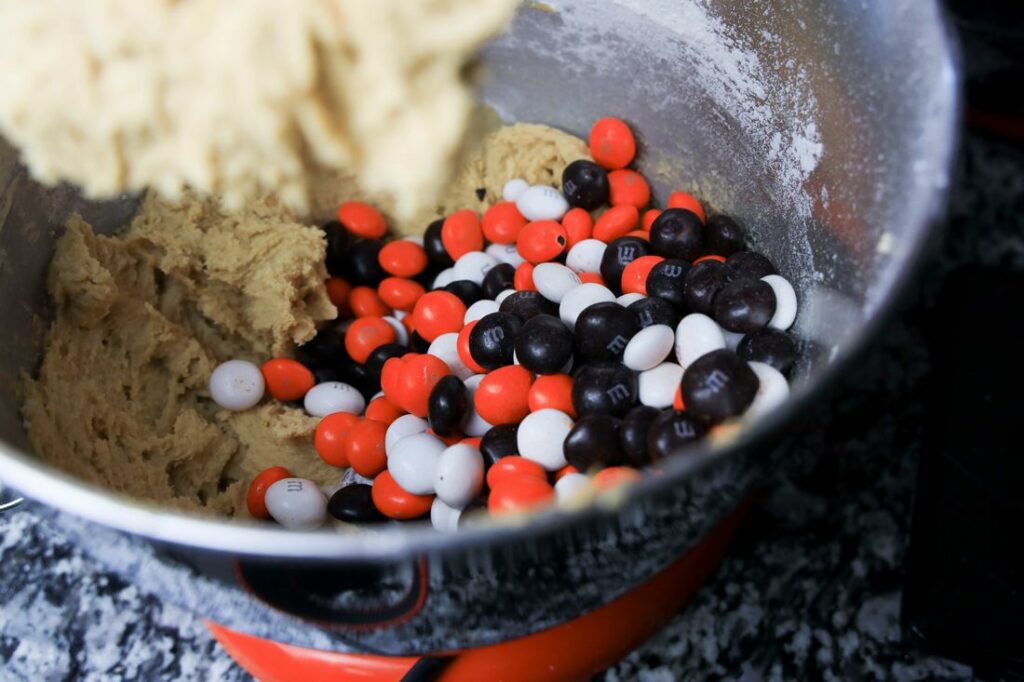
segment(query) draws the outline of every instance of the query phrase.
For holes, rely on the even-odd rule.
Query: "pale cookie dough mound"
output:
[[[272,206],[260,203],[231,218],[223,215],[209,202],[193,201],[179,208],[150,197],[124,238],[98,236],[79,218],[73,218],[56,248],[48,283],[56,314],[47,336],[45,354],[37,377],[27,381],[23,414],[33,449],[41,458],[81,478],[121,493],[181,508],[229,514],[244,513],[246,485],[257,472],[270,464],[287,466],[294,474],[323,482],[335,481],[339,473],[316,458],[309,443],[317,421],[299,409],[271,402],[240,414],[221,410],[209,398],[206,384],[217,363],[235,356],[260,361],[314,335],[316,322],[336,314],[324,293],[323,238],[321,231],[296,224]]]
[[[221,195],[230,208],[254,196],[272,192],[290,206],[306,207],[309,178],[320,169],[348,169],[370,191],[392,196],[396,213],[406,218],[441,194],[474,104],[462,73],[478,47],[511,19],[517,0],[89,0],[0,0],[0,71],[5,75],[0,94],[0,131],[22,149],[23,157],[37,178],[52,183],[69,179],[95,198],[151,186],[172,199],[186,186]]]
[[[381,208],[396,231],[402,234],[420,234],[431,221],[467,207],[481,213],[501,199],[503,184],[514,178],[524,178],[530,183],[561,187],[561,173],[568,164],[579,159],[591,159],[586,142],[566,132],[540,124],[518,123],[501,127],[486,134],[478,144],[471,148],[453,178],[435,204],[407,219],[401,219],[395,214],[394,206],[383,197],[360,191],[351,177],[338,174],[323,174],[313,185],[311,211],[314,218],[321,222],[331,219],[340,201],[349,200],[367,201]]]
[[[236,212],[227,212],[214,200],[202,200],[187,192],[182,203],[166,201],[149,192],[138,216],[131,223],[124,238],[144,240],[148,244],[147,256],[155,267],[181,284],[182,306],[194,310],[192,325],[205,343],[218,345],[222,355],[266,356],[288,354],[294,345],[304,343],[316,334],[315,322],[332,318],[337,314],[322,285],[327,276],[324,260],[325,241],[321,230],[298,223],[290,211],[271,198],[250,202]],[[211,322],[217,328],[206,331]]]

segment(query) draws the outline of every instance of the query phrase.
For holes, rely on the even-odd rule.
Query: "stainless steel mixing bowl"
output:
[[[5,352],[0,360],[0,479],[46,506],[86,548],[169,600],[234,628],[273,639],[321,648],[361,647],[390,653],[453,649],[525,634],[584,612],[639,583],[670,563],[731,512],[779,459],[768,437],[801,411],[873,332],[904,287],[941,211],[954,149],[958,108],[955,58],[938,3],[931,0],[761,0],[561,0],[524,7],[509,32],[486,49],[484,99],[506,119],[545,122],[582,135],[598,115],[622,115],[640,132],[640,164],[662,202],[672,188],[686,188],[741,220],[757,245],[796,286],[802,303],[796,331],[811,343],[786,406],[741,434],[729,447],[671,458],[622,503],[569,514],[545,514],[526,526],[481,526],[451,536],[409,525],[355,534],[290,532],[267,526],[183,515],[82,484],[37,461],[28,450],[20,418],[19,375],[37,365],[47,314],[45,271],[62,221],[76,209],[106,233],[124,224],[136,207],[132,198],[101,204],[82,202],[72,188],[45,188],[31,182],[8,147],[0,152],[0,294]]]

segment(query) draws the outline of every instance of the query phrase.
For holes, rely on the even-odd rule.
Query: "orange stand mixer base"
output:
[[[510,682],[564,682],[586,679],[615,663],[655,633],[688,602],[717,566],[733,538],[749,506],[745,503],[694,548],[673,564],[642,585],[585,615],[534,634],[484,647],[439,655],[452,659],[430,679],[446,682],[476,682],[483,680]],[[385,682],[400,681],[421,658],[417,657],[393,657],[323,651],[292,646],[244,634],[207,621],[206,625],[217,640],[239,665],[262,682],[282,682],[300,679],[306,682],[324,682],[351,679]]]

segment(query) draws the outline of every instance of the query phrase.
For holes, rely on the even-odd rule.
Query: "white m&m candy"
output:
[[[659,324],[646,327],[632,337],[626,346],[623,356],[623,364],[636,371],[645,371],[653,368],[665,360],[672,351],[675,340],[675,335],[671,327]]]
[[[513,178],[505,183],[502,190],[502,196],[505,201],[515,202],[523,192],[529,188],[528,182],[522,178]]]
[[[582,284],[578,275],[566,266],[556,263],[542,263],[535,266],[532,275],[534,284],[540,294],[545,298],[555,303],[560,303],[568,292]]]
[[[700,313],[691,313],[683,318],[677,326],[675,336],[675,347],[676,357],[679,363],[684,369],[702,356],[712,351],[725,348],[726,343],[722,330],[716,322],[708,316]]]
[[[501,263],[506,263],[516,267],[525,262],[525,260],[519,253],[516,244],[499,244],[495,243],[486,247],[485,252],[493,257]]]
[[[385,453],[390,456],[396,444],[401,440],[408,436],[426,432],[429,427],[427,420],[411,414],[406,414],[399,417],[390,424],[385,433]]]
[[[569,251],[566,258],[566,266],[578,273],[599,273],[602,259],[607,248],[607,243],[594,239],[584,239],[573,246]]]
[[[318,384],[308,391],[304,398],[304,407],[309,414],[313,416],[322,417],[335,412],[347,412],[358,415],[362,413],[366,406],[365,399],[357,389],[342,382],[332,381]]]
[[[684,372],[683,368],[679,364],[667,362],[640,373],[638,380],[638,394],[641,404],[651,407],[662,409],[672,406]]]
[[[454,508],[446,504],[441,497],[435,497],[432,504],[430,515],[431,523],[435,530],[442,532],[456,532],[462,515],[462,508]]]
[[[550,472],[565,466],[567,462],[563,450],[563,443],[575,424],[566,413],[550,408],[544,408],[531,413],[522,420],[517,431],[517,444],[520,455],[539,464]]]
[[[454,281],[467,280],[479,285],[481,285],[488,271],[498,264],[498,260],[492,256],[482,251],[471,251],[463,255],[456,261],[453,269]]]
[[[584,283],[567,292],[559,304],[559,318],[570,328],[574,328],[577,318],[584,309],[596,303],[615,300],[615,296],[610,289],[600,284],[594,283]]]
[[[773,274],[760,278],[771,286],[776,298],[776,307],[775,312],[768,324],[769,327],[781,330],[788,330],[794,322],[798,311],[798,304],[795,290],[789,281],[779,275]]]
[[[438,498],[444,501],[448,506],[459,509],[463,508],[481,491],[484,478],[484,462],[480,450],[470,445],[461,443],[450,446],[442,452],[437,464],[435,475],[434,488]]]
[[[387,458],[387,468],[396,483],[404,490],[415,495],[426,495],[435,493],[434,485],[437,467],[441,455],[445,448],[444,442],[426,432],[405,437],[396,443]]]
[[[549,220],[560,220],[569,209],[569,205],[561,191],[549,186],[537,185],[528,188],[520,193],[515,200],[516,207],[522,216],[530,221]]]
[[[274,519],[284,527],[295,530],[310,530],[321,526],[326,518],[327,498],[317,485],[310,480],[299,478],[285,478],[274,483],[266,490],[265,503],[267,510]]]
[[[784,375],[772,366],[761,362],[752,361],[747,363],[757,376],[759,383],[758,389],[753,400],[745,412],[745,416],[757,418],[769,412],[783,402],[788,397],[790,390],[788,382]]]
[[[241,360],[230,360],[221,364],[212,372],[209,383],[209,389],[211,397],[220,407],[234,411],[246,410],[256,405],[263,396],[265,388],[264,379],[259,367],[252,363]]]

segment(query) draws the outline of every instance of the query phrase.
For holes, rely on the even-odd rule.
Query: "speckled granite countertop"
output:
[[[694,600],[655,637],[603,675],[608,680],[741,679],[745,680],[836,679],[966,680],[975,678],[971,668],[915,649],[902,642],[899,622],[903,559],[906,546],[921,425],[920,390],[930,364],[920,325],[936,283],[950,264],[971,261],[1024,263],[1021,216],[1004,198],[1024,196],[1024,158],[1016,148],[972,134],[966,140],[960,183],[955,194],[950,234],[959,234],[930,266],[914,302],[887,330],[859,367],[801,433],[789,467],[769,485],[716,575]],[[27,504],[0,519],[0,680],[249,680],[192,615],[164,604],[85,557],[49,519]],[[962,238],[968,220],[982,239]],[[999,225],[1002,232],[979,231],[978,224]],[[865,433],[853,424],[872,424]]]

